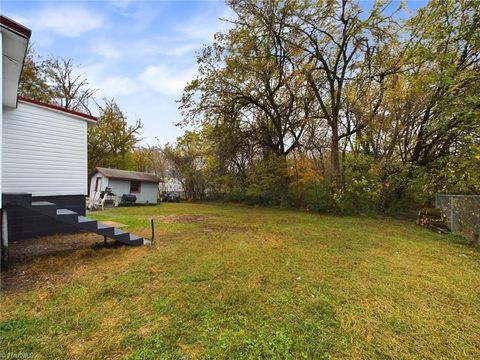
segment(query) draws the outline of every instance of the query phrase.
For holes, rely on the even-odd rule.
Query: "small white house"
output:
[[[122,195],[135,195],[137,204],[157,204],[159,184],[162,181],[156,175],[147,173],[114,169],[99,167],[97,167],[91,177],[90,188],[90,196],[93,196],[93,192],[104,191],[107,187],[110,188],[112,193],[116,195],[120,202]]]
[[[184,195],[184,190],[182,182],[177,178],[173,176],[171,171],[167,170],[163,178],[163,182],[160,185],[160,190],[161,192],[172,193],[176,193],[178,196],[183,197]]]
[[[29,29],[4,16],[0,16],[0,50],[2,54],[0,65],[2,71],[0,91],[0,193],[0,205],[3,221],[8,207],[8,227],[9,237],[13,240],[65,231],[69,230],[68,226],[56,224],[53,220],[16,205],[25,201],[50,201],[81,214],[85,214],[85,197],[87,193],[87,127],[96,123],[96,117],[18,96],[19,81],[31,33]]]

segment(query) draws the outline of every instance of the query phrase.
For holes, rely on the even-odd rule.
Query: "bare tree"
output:
[[[97,89],[89,88],[89,84],[84,74],[77,73],[73,63],[72,59],[66,59],[55,57],[46,60],[41,64],[50,86],[53,95],[53,99],[58,105],[67,109],[89,113],[89,101]]]

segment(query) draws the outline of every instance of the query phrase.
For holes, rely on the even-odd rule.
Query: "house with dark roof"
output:
[[[93,197],[94,192],[105,191],[106,187],[110,189],[111,193],[115,194],[120,201],[123,195],[135,195],[136,199],[135,203],[140,204],[157,204],[159,185],[162,180],[154,174],[99,167],[97,167],[91,177],[90,188],[90,196]]]

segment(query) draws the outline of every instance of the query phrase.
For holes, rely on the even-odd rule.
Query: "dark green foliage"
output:
[[[229,31],[218,35],[212,45],[205,48],[198,58],[200,75],[187,86],[181,102],[186,124],[197,125],[204,142],[200,156],[212,165],[203,169],[210,197],[255,204],[289,206],[343,214],[384,212],[398,214],[432,202],[435,193],[479,193],[480,185],[480,1],[476,0],[458,2],[433,0],[411,17],[399,16],[395,11],[403,11],[378,1],[367,9],[357,1],[302,2],[232,1],[228,2],[238,19]]]
[[[134,125],[128,125],[126,116],[114,100],[104,99],[104,104],[99,106],[100,112],[96,126],[93,126],[88,129],[88,165],[90,174],[98,166],[108,167],[122,169],[137,169],[131,163],[135,148],[140,140],[139,137],[139,131],[142,126],[141,120],[137,120]],[[138,159],[134,159],[137,163],[139,163]]]

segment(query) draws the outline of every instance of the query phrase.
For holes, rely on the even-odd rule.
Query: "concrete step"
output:
[[[41,213],[48,216],[56,216],[57,207],[56,204],[50,202],[44,201],[37,201],[31,203],[31,209],[33,210]]]
[[[97,224],[97,231],[93,231],[101,235],[107,236],[108,237],[113,238],[115,230],[116,229],[112,226],[99,222]]]
[[[74,224],[72,225],[78,224],[78,218],[79,214],[75,212],[68,209],[62,209],[64,208],[60,209],[56,209],[56,215],[60,221],[69,222],[67,223]]]
[[[96,233],[113,239],[124,244],[137,246],[138,245],[150,244],[150,241],[124,231],[114,227],[97,221],[88,217],[80,215],[76,212],[65,208],[60,208],[54,203],[43,201],[31,202],[30,207],[33,210],[53,218],[59,221],[73,225],[80,229]]]
[[[79,227],[85,230],[91,231],[92,232],[96,232],[98,228],[97,227],[97,221],[93,219],[83,216],[78,216],[77,223]]]
[[[56,207],[56,204],[51,202],[45,201],[35,201],[30,204],[33,206],[52,206]]]
[[[129,234],[129,241],[131,245],[143,245],[144,243],[144,239],[133,234]]]
[[[130,235],[129,233],[124,231],[117,228],[114,228],[114,233],[113,238],[117,241],[123,243],[129,244],[130,240]]]

